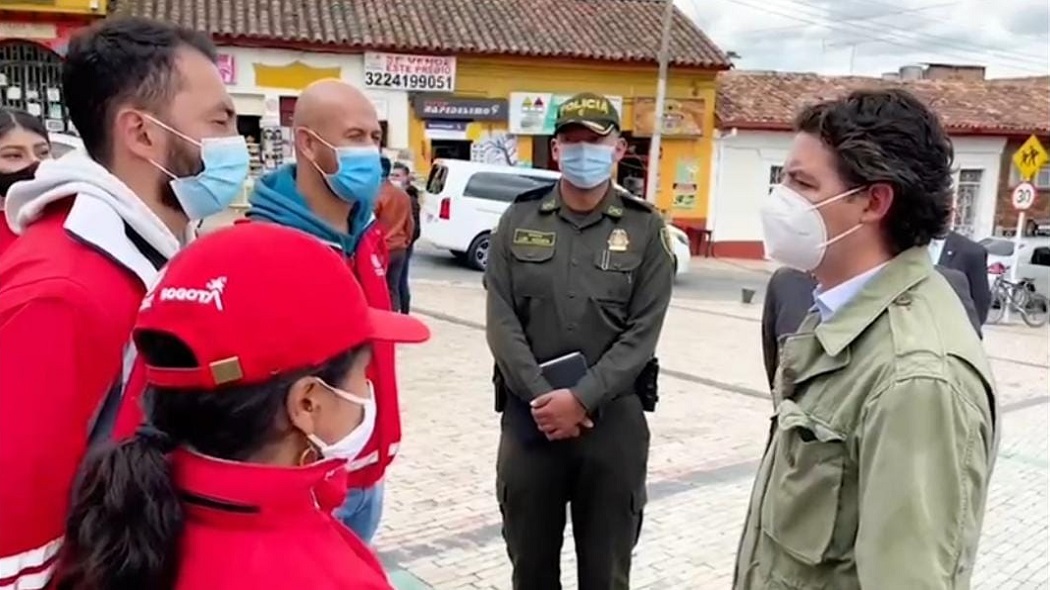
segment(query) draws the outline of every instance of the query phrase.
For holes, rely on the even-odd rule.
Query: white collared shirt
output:
[[[928,248],[932,263],[935,265],[939,264],[940,259],[945,245],[945,239],[932,239],[928,247]]]
[[[887,263],[883,263],[832,288],[825,291],[818,285],[813,294],[816,307],[820,314],[822,323],[828,321],[834,314],[851,300]]]

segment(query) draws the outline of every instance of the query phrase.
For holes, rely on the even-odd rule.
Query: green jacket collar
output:
[[[816,327],[815,334],[827,354],[833,357],[837,356],[845,349],[893,303],[907,304],[907,291],[932,274],[934,270],[927,247],[914,247],[899,254],[877,273],[860,292],[840,309],[827,322],[822,322]]]

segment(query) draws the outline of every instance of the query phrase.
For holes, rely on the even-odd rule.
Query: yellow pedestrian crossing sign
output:
[[[1039,171],[1050,159],[1050,157],[1035,135],[1031,135],[1025,142],[1012,156],[1012,161],[1017,168],[1021,175],[1023,181],[1029,181],[1034,178]]]

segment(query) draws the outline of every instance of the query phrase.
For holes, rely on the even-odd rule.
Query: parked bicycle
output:
[[[1000,323],[1005,315],[1007,309],[1020,315],[1025,324],[1031,327],[1040,327],[1050,322],[1050,300],[1045,295],[1038,293],[1031,278],[1023,278],[1017,283],[1012,282],[1000,276],[996,277],[992,290],[992,302],[988,317],[987,323],[992,324]]]

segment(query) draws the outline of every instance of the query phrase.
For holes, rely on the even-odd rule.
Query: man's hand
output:
[[[531,402],[532,413],[533,417],[541,431],[546,435],[549,440],[560,440],[579,436],[581,427],[588,428],[593,427],[593,423],[587,415],[586,410],[571,391],[567,389],[559,389],[538,397]]]

